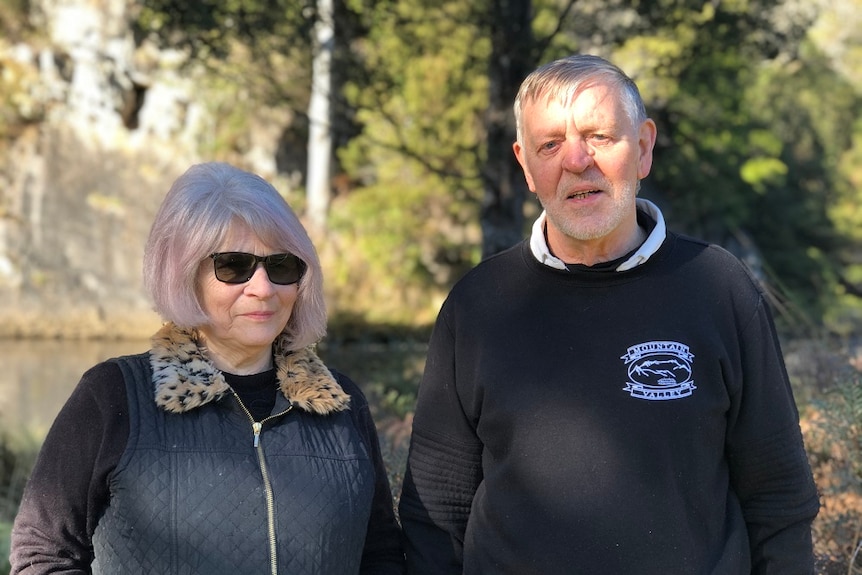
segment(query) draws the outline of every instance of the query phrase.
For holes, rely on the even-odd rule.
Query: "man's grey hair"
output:
[[[622,103],[627,115],[636,127],[648,118],[643,101],[638,88],[634,81],[619,68],[603,58],[594,55],[578,54],[553,61],[536,69],[522,82],[514,103],[514,113],[516,124],[517,142],[523,146],[523,109],[527,103],[541,100],[546,101],[555,100],[567,105],[583,90],[596,85],[607,85],[616,89],[622,99]]]

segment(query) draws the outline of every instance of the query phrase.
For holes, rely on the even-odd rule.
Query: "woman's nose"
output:
[[[268,273],[265,268],[263,262],[259,262],[253,274],[246,284],[248,289],[249,289],[256,294],[270,294],[274,292],[274,285],[269,278]]]

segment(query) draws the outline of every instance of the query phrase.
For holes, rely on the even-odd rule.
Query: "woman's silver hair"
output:
[[[522,83],[514,103],[514,112],[518,142],[523,146],[523,109],[528,102],[555,100],[567,105],[583,90],[596,85],[606,85],[616,89],[621,98],[625,111],[634,126],[638,126],[647,119],[644,103],[637,86],[621,69],[599,56],[580,54],[556,60],[540,67],[531,73]]]
[[[261,177],[225,163],[212,162],[193,165],[174,182],[159,208],[146,243],[143,264],[144,283],[154,302],[156,311],[165,319],[180,326],[193,328],[208,324],[209,319],[200,305],[198,278],[202,265],[213,265],[209,256],[220,248],[232,228],[238,225],[245,225],[263,242],[277,251],[295,254],[307,264],[307,269],[298,286],[298,295],[290,318],[284,330],[290,341],[290,349],[299,349],[317,342],[325,335],[327,318],[322,281],[322,271],[316,251],[303,225],[284,199],[273,186]]]

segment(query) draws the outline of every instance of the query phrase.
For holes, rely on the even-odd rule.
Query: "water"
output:
[[[43,438],[54,419],[85,371],[100,361],[115,356],[141,352],[147,349],[149,341],[75,341],[53,340],[0,340],[0,432],[37,439]]]
[[[149,346],[149,340],[97,341],[36,340],[0,340],[0,433],[41,441],[61,408],[86,370],[99,362],[112,357],[146,351]],[[424,363],[425,346],[421,343],[383,345],[358,344],[349,346],[321,346],[319,352],[324,361],[348,375],[362,387],[374,409],[384,395],[388,396],[386,408],[400,408],[401,412],[412,408],[413,393]],[[392,390],[402,390],[405,404],[399,406],[392,396]]]

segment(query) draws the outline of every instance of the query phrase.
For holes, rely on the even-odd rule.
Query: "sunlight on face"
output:
[[[207,259],[201,266],[198,281],[201,305],[211,321],[198,329],[205,338],[209,355],[220,369],[228,370],[253,362],[268,362],[272,343],[285,327],[291,315],[298,293],[298,284],[284,285],[272,284],[264,268],[260,263],[250,281],[239,284],[227,284],[216,279],[211,261]],[[262,256],[285,251],[276,247],[266,245],[250,230],[244,225],[235,225],[226,239],[217,251],[235,251],[251,253]]]
[[[540,99],[526,103],[523,114],[524,124],[522,144],[516,143],[514,149],[525,175],[530,190],[534,192],[547,213],[549,243],[558,256],[567,255],[576,258],[587,250],[611,260],[626,252],[637,234],[635,203],[639,180],[649,173],[656,126],[649,120],[640,126],[633,126],[620,100],[612,89],[603,85],[594,85],[575,94],[570,102]]]

